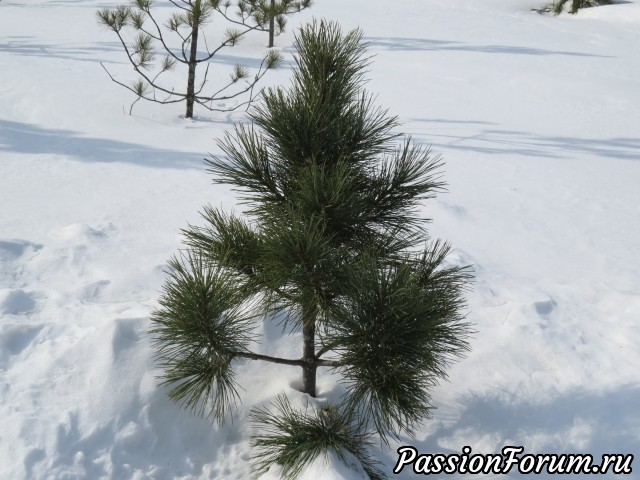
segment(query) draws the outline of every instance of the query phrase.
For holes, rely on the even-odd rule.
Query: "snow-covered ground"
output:
[[[450,380],[433,391],[438,409],[415,438],[402,441],[424,453],[459,453],[465,444],[482,453],[499,452],[504,445],[523,445],[526,453],[632,453],[640,463],[640,46],[640,1],[634,0],[557,17],[533,13],[545,0],[318,0],[313,8],[291,19],[286,33],[276,41],[290,60],[293,29],[314,17],[338,20],[345,30],[360,26],[374,56],[368,87],[404,124],[404,130],[445,158],[449,192],[424,206],[435,236],[447,239],[457,248],[451,261],[475,265],[476,281],[468,297],[469,318],[477,330],[469,357],[450,368]],[[305,400],[293,390],[299,369],[252,363],[239,367],[243,400],[232,423],[219,427],[191,416],[169,402],[164,389],[158,387],[147,330],[149,313],[156,304],[167,258],[180,247],[179,229],[198,220],[198,212],[205,203],[237,210],[233,194],[226,187],[212,186],[200,159],[208,153],[219,153],[215,141],[244,115],[198,112],[195,122],[181,118],[183,107],[137,103],[132,117],[123,113],[132,101],[131,94],[109,81],[99,62],[126,78],[130,70],[113,34],[96,26],[95,9],[118,4],[108,0],[1,0],[0,5],[0,479],[237,479],[249,476],[247,412],[283,391],[302,405]],[[264,351],[297,357],[300,338],[283,339],[277,326],[265,324]],[[312,465],[303,478],[361,478],[334,461]],[[266,39],[262,35],[229,52],[254,60],[261,56]],[[390,475],[397,458],[394,449],[375,452]],[[265,76],[265,86],[288,82],[289,68]],[[333,393],[332,378],[319,377],[320,401]],[[408,467],[397,478],[415,478]],[[169,2],[158,1],[159,8],[169,11]]]

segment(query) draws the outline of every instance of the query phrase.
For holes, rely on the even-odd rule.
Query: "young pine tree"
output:
[[[234,186],[247,209],[242,217],[207,206],[203,211],[204,226],[185,229],[187,253],[171,261],[172,270],[152,321],[158,357],[174,400],[220,421],[238,396],[233,368],[239,360],[267,361],[301,368],[301,391],[315,397],[317,369],[332,369],[340,375],[347,391],[339,411],[385,437],[410,432],[430,414],[429,389],[446,375],[446,363],[466,350],[469,326],[463,319],[463,291],[470,277],[466,268],[447,265],[448,244],[438,241],[430,242],[419,210],[424,200],[432,197],[445,186],[438,172],[442,163],[430,157],[428,150],[405,139],[398,144],[397,119],[374,105],[371,97],[363,90],[364,70],[368,62],[359,30],[343,35],[336,24],[321,22],[303,28],[295,38],[296,62],[291,87],[268,89],[250,115],[251,125],[239,125],[219,143],[226,156],[206,160],[215,182]],[[303,333],[300,358],[277,358],[251,352],[254,322],[263,320],[265,312],[277,314]]]
[[[217,70],[221,67],[216,58],[222,50],[238,45],[245,36],[253,31],[269,31],[271,46],[274,34],[278,34],[285,28],[286,16],[308,7],[311,0],[282,0],[269,6],[265,0],[240,0],[234,4],[217,0],[170,0],[174,11],[164,24],[158,19],[159,9],[156,0],[132,0],[129,5],[121,5],[113,9],[105,8],[97,11],[97,21],[115,33],[137,77],[130,85],[118,80],[102,65],[112,81],[133,92],[137,97],[130,109],[141,99],[161,104],[186,103],[185,118],[193,118],[195,105],[214,111],[230,111],[251,103],[255,86],[268,70],[278,67],[280,60],[279,52],[270,49],[265,55],[257,71],[253,76],[246,67],[237,63],[229,73],[229,77],[215,87],[211,87],[210,66]],[[223,18],[234,27],[225,29],[217,44],[211,39],[207,40],[206,29],[216,16]],[[186,78],[186,85],[182,88],[177,87],[165,78],[165,73],[177,67],[182,68]],[[243,98],[247,100],[228,106],[223,102],[232,102]]]

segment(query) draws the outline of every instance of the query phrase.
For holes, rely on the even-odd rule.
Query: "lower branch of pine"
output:
[[[280,364],[302,367],[311,366],[316,368],[319,367],[339,367],[344,365],[343,363],[337,360],[324,360],[317,358],[309,362],[303,358],[297,359],[289,359],[259,354],[247,351],[231,352],[231,355],[235,358],[244,358],[252,360],[257,360]]]
[[[232,352],[233,357],[241,358],[245,358],[253,360],[260,360],[269,362],[273,363],[289,365],[294,366],[303,366],[304,364],[303,359],[288,359],[264,355],[246,351],[239,352]]]

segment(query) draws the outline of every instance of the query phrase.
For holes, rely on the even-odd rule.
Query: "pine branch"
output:
[[[153,343],[156,348],[156,360],[164,368],[163,383],[171,386],[170,398],[197,414],[204,415],[208,410],[208,415],[220,423],[238,397],[233,371],[230,367],[235,352],[244,351],[252,339],[252,316],[246,313],[247,292],[235,286],[235,275],[211,264],[196,253],[189,252],[181,258],[170,259],[169,277],[163,288],[163,295],[159,301],[159,308],[151,315]]]
[[[239,38],[253,30],[253,28],[248,28],[245,30],[240,32],[236,32],[231,36],[227,36],[227,38],[217,47],[208,55],[201,58],[196,61],[200,63],[208,61],[216,55],[221,49],[226,47],[235,45]]]
[[[171,96],[182,96],[186,97],[186,94],[180,94],[162,87],[158,85],[153,83],[151,79],[142,71],[133,59],[133,57],[129,50],[128,46],[122,37],[118,30],[116,33],[119,39],[127,57],[136,72],[150,85],[156,90],[158,90]],[[158,102],[161,103],[175,103],[173,102]],[[113,81],[113,76],[109,75],[112,79]],[[115,82],[121,85],[123,85],[119,82]],[[103,64],[103,68],[106,69]]]
[[[346,298],[344,303],[335,309],[328,337],[343,364],[338,370],[344,377],[350,393],[344,406],[372,424],[385,442],[402,432],[411,435],[417,426],[428,417],[431,407],[429,389],[446,377],[445,367],[455,358],[462,356],[470,348],[466,340],[472,331],[460,312],[464,306],[462,292],[470,277],[465,268],[443,266],[444,260],[449,251],[448,245],[436,242],[416,261],[409,254],[402,263],[381,270],[377,259],[364,257],[353,269],[351,283],[354,289]]]
[[[177,61],[183,63],[187,63],[186,58],[183,60],[176,56],[173,52],[167,45],[164,38],[162,31],[159,25],[151,13],[147,10],[147,15],[151,20],[155,27],[157,32],[157,38],[160,42],[165,51]]]
[[[105,66],[100,62],[102,67],[113,82],[121,86],[135,94],[138,98],[133,102],[130,108],[130,115],[134,105],[139,99],[143,99],[152,102],[162,104],[166,104],[179,103],[185,100],[183,98],[158,100],[154,95],[154,97],[150,97],[143,92],[138,89],[132,87],[114,78]],[[179,93],[170,92],[170,95],[180,96]]]
[[[170,2],[171,3],[178,8],[188,12],[189,10],[190,9],[186,7],[179,4],[174,0],[169,0]]]
[[[243,358],[247,358],[253,360],[259,360],[280,364],[295,366],[302,366],[306,363],[301,359],[287,359],[258,354],[252,352],[244,351],[240,351],[236,352],[230,352],[233,357]]]
[[[318,358],[318,359],[327,353],[334,350],[335,348],[335,346],[334,345],[330,345],[326,344],[316,352],[316,358]]]
[[[258,476],[263,474],[274,464],[282,466],[282,477],[286,480],[293,480],[299,475],[304,467],[320,455],[325,455],[329,452],[333,453],[343,462],[348,464],[347,453],[360,462],[364,470],[371,480],[381,480],[387,477],[378,467],[379,463],[368,451],[373,445],[371,433],[366,430],[364,425],[336,406],[329,405],[319,409],[306,410],[301,412],[295,410],[284,395],[279,395],[271,405],[272,409],[253,409],[249,417],[260,429],[260,433],[255,434],[251,440],[251,445],[255,452],[252,457],[254,474]]]
[[[266,361],[272,363],[301,367],[311,363],[313,365],[320,367],[330,367],[334,368],[343,366],[342,362],[331,360],[317,360],[313,362],[308,362],[303,359],[287,359],[259,354],[247,351],[229,352],[235,358],[245,358],[253,360],[257,360]]]

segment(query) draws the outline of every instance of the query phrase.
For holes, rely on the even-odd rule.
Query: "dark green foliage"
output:
[[[571,2],[570,13],[575,14],[579,9],[584,8],[592,7],[600,5],[607,5],[612,3],[611,0],[558,0],[553,3],[553,9],[556,14],[558,14],[562,12],[566,3]]]
[[[368,450],[373,444],[371,435],[364,433],[363,425],[359,424],[343,413],[335,406],[301,412],[294,410],[285,395],[280,395],[273,404],[275,412],[268,409],[254,409],[250,415],[255,426],[260,429],[260,433],[252,437],[251,444],[255,451],[254,458],[254,472],[257,476],[263,474],[274,464],[281,465],[283,478],[287,480],[294,480],[305,465],[310,463],[319,456],[333,451],[343,462],[347,463],[346,451],[362,464],[361,465],[372,480],[377,480],[387,478],[378,466],[379,462],[370,456]]]
[[[185,288],[172,276],[154,321],[160,320],[168,333],[157,340],[161,358],[180,359],[180,368],[172,367],[166,377],[167,383],[180,386],[176,397],[192,407],[214,397],[215,417],[220,418],[218,387],[234,393],[230,367],[234,358],[256,359],[302,367],[302,391],[314,397],[317,369],[329,367],[340,375],[347,391],[339,406],[310,415],[296,413],[281,399],[276,405],[279,415],[272,417],[262,410],[253,418],[271,429],[269,435],[257,438],[259,470],[274,462],[281,463],[288,475],[326,449],[352,451],[349,438],[359,438],[364,449],[369,434],[378,433],[384,441],[404,433],[410,434],[428,417],[431,407],[429,390],[446,376],[447,363],[466,352],[469,327],[463,317],[463,291],[471,276],[466,268],[447,265],[448,244],[430,240],[426,228],[428,221],[419,214],[422,203],[445,188],[439,172],[442,163],[425,148],[397,135],[398,120],[373,104],[372,97],[362,89],[367,61],[359,30],[343,36],[336,24],[319,22],[302,29],[294,42],[298,53],[290,87],[265,90],[261,103],[250,112],[251,125],[239,125],[218,144],[226,156],[209,158],[207,164],[215,182],[233,186],[245,208],[243,215],[232,215],[209,206],[203,210],[203,226],[190,226],[184,232],[189,249],[220,277],[199,299],[216,306],[203,322],[211,322],[215,338],[197,333],[201,323],[184,320],[194,313],[174,302]],[[272,312],[303,332],[302,356],[294,360],[270,357],[247,351],[249,316]],[[172,322],[194,329],[194,348],[188,335],[178,336],[179,344],[174,345]],[[191,368],[200,369],[214,380],[189,386]],[[206,352],[211,374],[204,371],[198,356],[193,352]],[[240,309],[252,300],[255,309]],[[292,448],[298,438],[305,448]],[[328,437],[310,432],[332,431]],[[218,318],[231,319],[223,327]]]
[[[431,408],[429,389],[446,376],[445,368],[450,357],[459,354],[467,348],[465,338],[469,330],[460,313],[462,306],[462,291],[469,276],[465,268],[455,267],[441,268],[449,249],[448,245],[436,242],[418,258],[409,255],[395,264],[382,268],[377,257],[363,258],[352,271],[350,295],[333,313],[333,319],[327,341],[339,355],[344,366],[338,367],[349,385],[346,405],[375,428],[385,440],[387,435],[396,436],[401,432],[412,434],[415,427],[428,416]]]
[[[163,294],[159,301],[160,307],[152,315],[154,344],[159,365],[165,370],[164,383],[171,386],[170,398],[195,413],[204,414],[207,407],[209,416],[221,423],[229,407],[238,398],[231,364],[235,352],[244,351],[251,339],[252,317],[246,314],[242,306],[247,298],[233,285],[237,276],[224,270],[195,254],[188,254],[181,259],[175,258],[170,260],[169,278],[164,287]]]
[[[327,301],[336,298],[345,287],[340,281],[355,258],[369,248],[389,257],[426,238],[422,219],[416,215],[416,207],[425,199],[432,196],[445,185],[434,172],[440,167],[439,159],[431,159],[427,150],[411,145],[408,140],[396,149],[391,142],[399,136],[393,130],[398,121],[374,106],[369,96],[362,91],[363,71],[367,64],[360,32],[354,31],[342,37],[336,26],[322,24],[302,30],[295,43],[298,54],[292,85],[288,91],[278,88],[264,91],[262,103],[251,112],[252,126],[239,126],[219,144],[228,158],[212,158],[207,161],[215,182],[235,185],[257,227],[253,244],[265,248],[250,267],[255,273],[254,279],[270,292],[280,290],[286,292],[277,299],[327,306]],[[215,234],[193,227],[185,233],[191,246],[218,252],[228,258],[245,257],[227,254],[228,242],[224,248]]]

